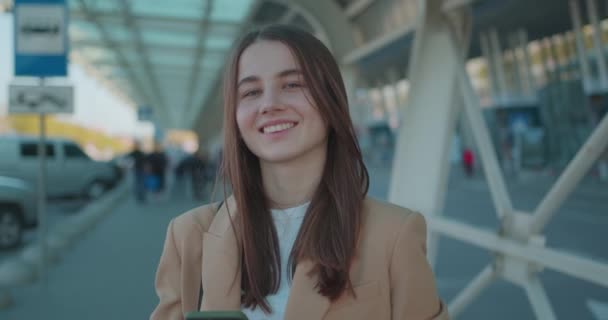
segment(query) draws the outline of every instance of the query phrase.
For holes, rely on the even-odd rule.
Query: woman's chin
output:
[[[279,153],[281,154],[267,154],[263,156],[259,157],[259,158],[261,162],[277,164],[282,163],[286,163],[291,161],[298,157],[296,157],[292,155],[283,153]]]
[[[263,152],[261,152],[257,155],[261,162],[272,163],[283,163],[292,161],[298,157],[301,153],[294,150],[286,150],[283,148],[280,150],[266,150]]]

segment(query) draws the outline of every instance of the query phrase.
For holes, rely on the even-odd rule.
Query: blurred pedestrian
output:
[[[462,160],[463,166],[466,176],[470,178],[474,175],[474,155],[472,150],[468,147],[466,147],[463,152],[462,156]]]
[[[207,180],[208,160],[206,154],[200,148],[198,151],[185,157],[176,168],[176,176],[188,185],[190,189],[192,197],[197,200],[202,200],[207,192],[206,186],[208,182]]]
[[[139,203],[144,203],[146,196],[146,191],[144,178],[144,167],[146,154],[141,150],[140,142],[136,142],[132,151],[128,155],[132,162],[132,168],[134,176],[134,189],[136,201]]]
[[[149,183],[148,188],[154,193],[160,196],[166,191],[166,173],[168,161],[167,157],[160,144],[156,144],[154,152],[153,152],[146,157],[146,163],[148,166]]]

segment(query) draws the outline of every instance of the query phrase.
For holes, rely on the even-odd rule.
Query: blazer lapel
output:
[[[309,275],[314,266],[313,262],[308,261],[302,261],[297,265],[292,284],[286,308],[285,315],[285,320],[322,320],[330,306],[330,299],[319,294],[316,286],[318,277]]]
[[[233,197],[229,197],[218,211],[208,230],[203,236],[202,269],[202,275],[203,297],[201,305],[201,311],[210,310],[240,310],[241,302],[241,272],[240,249],[237,237],[231,225],[230,216],[235,224],[236,205]],[[230,215],[228,211],[228,206],[230,209]]]
[[[202,272],[203,297],[201,305],[201,311],[214,310],[241,310],[241,275],[240,246],[236,235],[231,226],[230,217],[232,218],[236,228],[236,203],[231,196],[218,211],[207,232],[203,234]],[[309,275],[314,266],[311,261],[305,260],[297,264],[285,312],[285,320],[322,320],[330,306],[330,300],[319,294],[316,287],[317,277]],[[226,208],[230,207],[230,216]]]

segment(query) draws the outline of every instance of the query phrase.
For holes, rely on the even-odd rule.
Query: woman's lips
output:
[[[264,126],[259,130],[264,134],[270,134],[282,132],[290,129],[296,126],[298,124],[295,122],[282,122],[284,123],[280,123],[269,125]]]

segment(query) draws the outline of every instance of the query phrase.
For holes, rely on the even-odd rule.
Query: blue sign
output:
[[[60,76],[67,76],[68,34],[68,12],[66,0],[14,0],[14,38],[15,76],[32,76],[37,77]]]
[[[154,113],[152,108],[148,106],[140,106],[137,110],[137,114],[139,122],[140,121],[153,121],[154,119]]]

